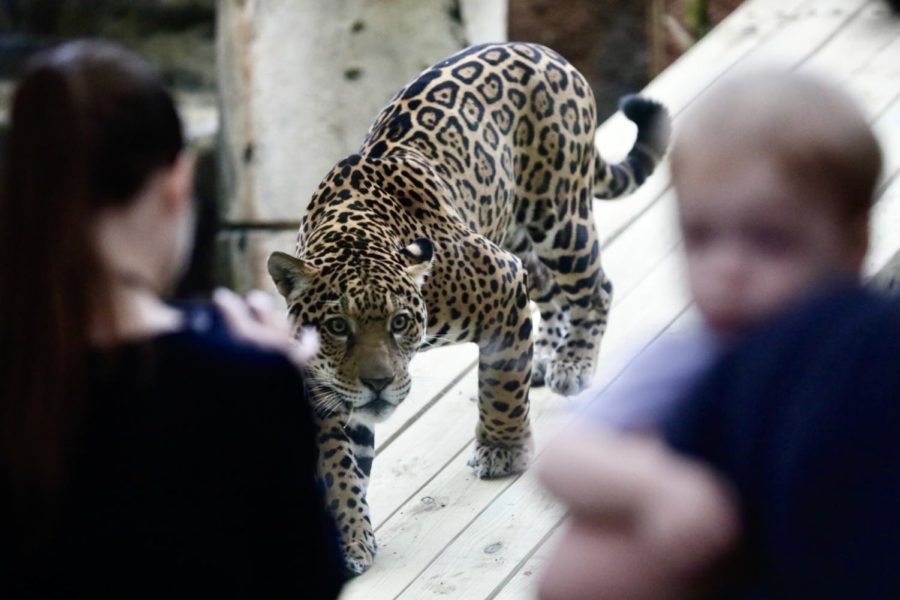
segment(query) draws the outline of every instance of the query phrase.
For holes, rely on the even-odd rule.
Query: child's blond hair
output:
[[[839,216],[853,219],[868,216],[874,199],[881,166],[881,153],[877,142],[861,111],[845,93],[819,77],[772,68],[765,68],[733,76],[716,85],[693,106],[677,130],[671,155],[673,175],[677,178],[680,171],[729,164],[722,161],[743,161],[758,157],[769,162],[785,176],[809,186],[822,200],[838,210]]]

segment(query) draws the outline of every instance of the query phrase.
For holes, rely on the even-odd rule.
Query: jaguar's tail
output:
[[[666,108],[657,102],[635,95],[627,95],[620,100],[619,105],[625,116],[636,124],[638,129],[637,138],[632,148],[624,160],[616,164],[607,164],[597,152],[595,159],[594,196],[599,199],[609,199],[616,198],[632,193],[648,178],[664,157],[668,145],[671,129],[671,122]]]

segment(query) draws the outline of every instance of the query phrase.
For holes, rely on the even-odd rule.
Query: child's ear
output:
[[[302,292],[310,283],[316,272],[314,268],[308,265],[304,261],[281,252],[273,252],[269,257],[267,263],[267,269],[280,294],[284,297],[289,305],[296,301]]]
[[[194,175],[195,165],[195,158],[192,152],[185,150],[180,152],[175,161],[168,169],[164,176],[164,192],[167,208],[173,211],[180,212],[188,208],[192,205]]]
[[[417,285],[421,286],[426,276],[430,271],[432,267],[434,258],[434,248],[432,242],[426,238],[418,238],[407,246],[400,249],[400,253],[404,258],[407,264],[406,271],[413,278]]]

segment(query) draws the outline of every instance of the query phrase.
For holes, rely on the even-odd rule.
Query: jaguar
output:
[[[338,162],[317,187],[302,219],[294,254],[275,252],[268,258],[268,271],[286,303],[294,327],[317,327],[321,337],[320,355],[309,365],[307,377],[319,427],[319,473],[330,509],[339,527],[347,570],[360,574],[373,563],[376,547],[366,496],[374,453],[374,423],[386,418],[410,392],[409,361],[417,352],[467,341],[478,345],[478,419],[470,465],[480,478],[497,478],[525,470],[533,448],[529,422],[529,387],[543,384],[558,394],[571,395],[580,392],[592,379],[612,297],[612,285],[603,272],[592,206],[593,198],[609,199],[629,194],[642,184],[662,159],[668,143],[670,122],[664,106],[638,95],[623,98],[620,109],[637,127],[636,141],[622,162],[607,163],[595,148],[596,110],[592,91],[584,77],[554,50],[531,43],[498,43],[469,47],[425,70],[396,94],[374,121],[358,151]],[[540,311],[539,325],[533,332],[532,301]]]

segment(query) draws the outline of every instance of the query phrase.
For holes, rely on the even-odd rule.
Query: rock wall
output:
[[[509,39],[536,42],[552,47],[568,59],[589,81],[596,99],[601,120],[616,111],[618,98],[624,94],[641,90],[649,80],[649,63],[645,1],[621,0],[568,0],[563,3],[553,0],[509,0]]]
[[[247,0],[221,0],[218,6],[217,48],[221,111],[220,171],[223,185],[220,196],[223,231],[220,235],[225,272],[233,273],[230,283],[239,289],[257,285],[271,289],[263,266],[270,250],[292,251],[297,227],[312,194],[322,177],[338,160],[357,149],[376,114],[403,85],[434,62],[472,43],[506,39],[505,0]]]

